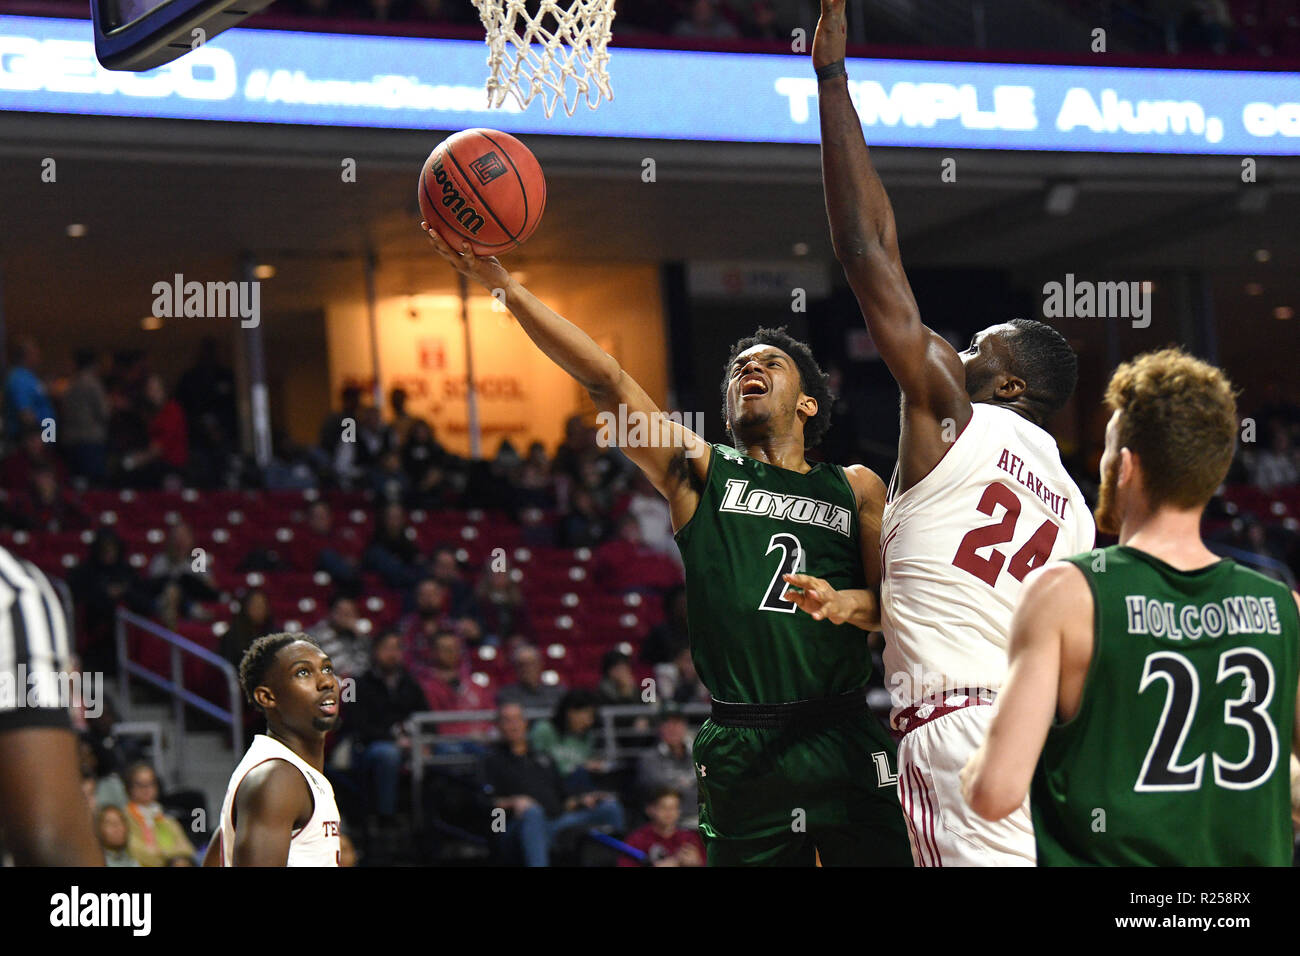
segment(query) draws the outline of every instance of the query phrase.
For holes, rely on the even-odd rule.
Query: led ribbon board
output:
[[[796,56],[615,49],[610,62],[615,101],[547,121],[539,104],[523,112],[510,100],[498,111],[486,107],[486,46],[472,41],[236,29],[146,74],[112,72],[99,67],[88,22],[0,16],[0,110],[328,126],[452,130],[484,125],[511,133],[786,143],[817,143],[816,83],[808,57]],[[1290,73],[1182,70],[855,59],[848,63],[851,89],[871,145],[945,148],[1255,155],[1300,153],[1300,85]]]

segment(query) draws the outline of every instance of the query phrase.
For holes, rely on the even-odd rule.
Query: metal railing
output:
[[[413,813],[417,827],[422,825],[422,798],[426,767],[450,769],[472,767],[482,760],[482,755],[463,748],[466,743],[487,747],[497,742],[495,735],[439,734],[437,730],[440,725],[476,722],[495,723],[498,710],[475,710],[471,711],[430,711],[413,714],[408,720],[411,731],[411,794]],[[651,735],[660,711],[658,704],[640,705],[611,705],[598,708],[599,742],[597,746],[609,764],[644,753],[650,747],[634,746],[630,742]],[[701,702],[681,705],[678,710],[696,727],[710,712],[710,704]],[[535,720],[552,718],[554,711],[549,708],[523,708],[523,715],[530,724]],[[648,727],[638,727],[636,722],[642,718],[648,722]],[[444,745],[439,750],[433,747],[437,744]]]
[[[243,750],[243,720],[242,697],[235,668],[222,657],[153,621],[121,608],[116,611],[115,632],[118,667],[119,696],[124,708],[130,707],[129,682],[132,676],[170,695],[173,712],[174,765],[178,768],[183,765],[186,730],[185,706],[189,705],[229,728],[234,752],[238,755]],[[184,656],[192,657],[219,670],[223,676],[229,693],[230,709],[222,708],[184,687]],[[156,673],[129,658],[127,649],[128,627],[136,628],[158,638],[169,646],[170,664],[170,678]]]

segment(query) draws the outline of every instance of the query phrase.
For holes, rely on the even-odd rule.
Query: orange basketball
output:
[[[546,183],[541,167],[529,149],[513,136],[494,130],[478,128],[458,132],[438,145],[425,162],[419,181],[418,198],[421,214],[446,242],[459,252],[462,242],[467,240],[476,255],[489,256],[509,252],[527,240],[539,224],[546,200]]]

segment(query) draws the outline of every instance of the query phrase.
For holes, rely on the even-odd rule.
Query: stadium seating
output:
[[[306,520],[306,505],[320,496],[330,503],[337,523],[356,532],[349,549],[340,535],[340,545],[358,555],[373,532],[373,508],[360,493],[337,492],[165,491],[83,491],[79,502],[100,525],[111,527],[123,539],[129,562],[142,574],[153,556],[165,549],[169,524],[183,520],[194,530],[195,546],[205,549],[207,566],[223,596],[221,600],[199,605],[211,620],[179,622],[176,631],[215,653],[237,609],[239,594],[251,586],[265,589],[277,626],[304,630],[327,615],[333,583],[325,572],[297,570],[239,570],[250,553],[262,548],[291,559],[296,535]],[[601,657],[612,647],[635,651],[647,633],[663,619],[662,603],[656,595],[606,593],[595,583],[593,550],[524,546],[521,529],[505,514],[480,511],[416,510],[409,515],[416,539],[425,554],[438,545],[454,546],[470,581],[499,548],[525,596],[525,633],[547,654],[547,667],[569,686],[593,686],[598,683]],[[63,577],[86,556],[94,531],[0,534],[0,542],[55,576]],[[363,576],[362,614],[372,632],[396,624],[404,611],[404,596],[367,571]],[[131,659],[163,675],[170,675],[170,653],[163,640],[133,631],[127,648]],[[472,657],[477,682],[492,689],[513,680],[509,659],[494,648],[479,648]],[[217,670],[194,659],[186,659],[185,686],[220,705],[227,705],[225,686]]]

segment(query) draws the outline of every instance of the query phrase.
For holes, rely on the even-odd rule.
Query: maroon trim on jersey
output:
[[[973,688],[965,691],[947,691],[942,696],[944,700],[954,696],[967,696],[963,703],[953,705],[945,704],[936,705],[928,703],[916,704],[901,710],[893,720],[895,737],[900,738],[942,716],[973,706],[992,706],[994,693],[983,688]],[[929,709],[925,716],[918,716],[922,709]]]
[[[905,781],[906,807],[905,818],[911,833],[919,867],[943,866],[934,835],[933,810],[930,804],[929,794],[919,771],[916,767],[908,765],[900,777],[900,782]],[[913,814],[917,809],[917,797],[918,793],[920,797],[920,815],[918,820]]]

